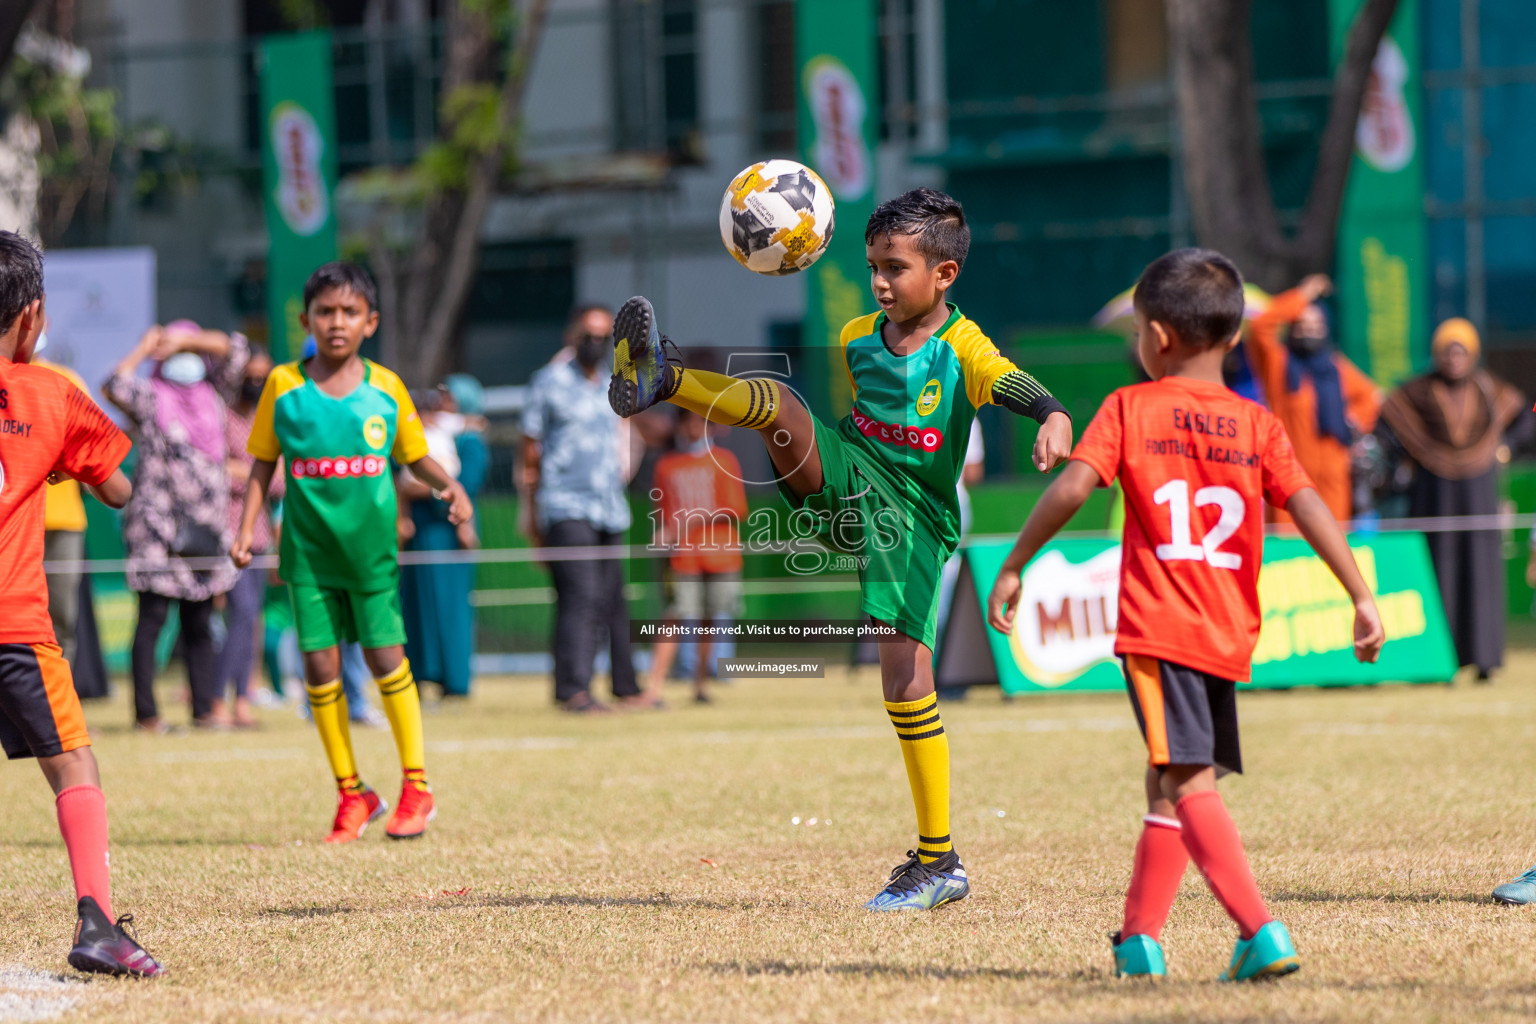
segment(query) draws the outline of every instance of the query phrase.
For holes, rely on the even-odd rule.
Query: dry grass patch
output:
[[[334,805],[321,752],[309,726],[289,713],[269,712],[259,733],[150,738],[129,733],[121,700],[90,708],[113,822],[116,903],[138,914],[142,938],[172,971],[161,983],[62,980],[73,896],[44,783],[24,762],[0,774],[0,1019],[195,1021],[535,1021],[1250,1020],[1503,1020],[1536,1013],[1536,913],[1494,907],[1489,890],[1536,859],[1536,823],[1529,781],[1536,722],[1536,655],[1521,653],[1498,685],[1256,694],[1242,698],[1248,775],[1223,786],[1272,907],[1292,928],[1304,970],[1272,986],[1218,986],[1235,933],[1192,871],[1165,935],[1172,978],[1157,988],[1114,980],[1105,935],[1116,927],[1141,811],[1139,739],[1123,696],[1051,697],[1002,703],[994,690],[943,707],[954,754],[953,832],[975,884],[971,900],[932,914],[873,917],[860,909],[915,838],[906,781],[873,675],[721,687],[716,707],[581,721],[553,711],[542,681],[486,681],[470,706],[428,717],[429,767],[443,812],[425,840],[392,844],[377,830],[349,848],[320,845]],[[393,798],[394,758],[387,732],[356,735],[364,776]]]

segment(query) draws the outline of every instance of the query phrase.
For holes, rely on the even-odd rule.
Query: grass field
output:
[[[744,682],[721,688],[716,707],[593,721],[558,715],[539,680],[484,681],[471,706],[428,717],[429,767],[443,811],[425,840],[392,844],[377,830],[347,848],[320,845],[334,802],[319,745],[307,723],[273,710],[258,733],[149,738],[129,734],[121,700],[89,709],[113,818],[116,901],[172,973],[157,983],[64,977],[73,896],[46,789],[33,766],[18,762],[0,774],[0,1019],[195,1021],[505,1020],[720,1021],[1065,1020],[1496,1020],[1536,1014],[1536,913],[1492,905],[1489,890],[1536,859],[1536,653],[1518,653],[1498,685],[1255,694],[1242,698],[1249,775],[1223,785],[1273,911],[1290,925],[1303,959],[1302,973],[1268,986],[1217,985],[1235,932],[1192,870],[1164,935],[1172,976],[1156,988],[1113,979],[1105,934],[1116,927],[1141,810],[1139,740],[1123,696],[1049,697],[1002,703],[994,690],[943,706],[954,756],[953,832],[975,883],[971,899],[932,914],[871,916],[860,909],[915,837],[902,760],[869,673],[784,684]],[[362,771],[393,798],[394,754],[387,732],[357,735]]]

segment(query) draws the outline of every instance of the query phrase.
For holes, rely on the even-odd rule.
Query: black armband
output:
[[[1065,407],[1031,375],[1022,370],[1014,369],[1005,373],[994,382],[991,393],[993,402],[1014,412],[1031,418],[1043,424],[1048,417],[1057,412],[1067,413]]]

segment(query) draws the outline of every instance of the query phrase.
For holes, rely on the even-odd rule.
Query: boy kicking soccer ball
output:
[[[1121,481],[1125,504],[1116,652],[1123,660],[1131,700],[1150,755],[1145,780],[1148,803],[1120,931],[1112,938],[1118,976],[1161,976],[1166,968],[1158,937],[1191,858],[1241,932],[1224,980],[1243,980],[1291,973],[1300,965],[1285,926],[1268,915],[1238,834],[1215,787],[1218,773],[1242,771],[1234,683],[1247,679],[1261,621],[1257,584],[1263,544],[1263,499],[1290,512],[1302,534],[1338,578],[1354,603],[1354,650],[1360,661],[1375,662],[1385,638],[1378,611],[1337,523],[1298,463],[1281,425],[1271,413],[1225,388],[1222,375],[1223,358],[1238,342],[1244,304],[1241,276],[1233,263],[1212,250],[1184,249],[1163,256],[1146,269],[1135,290],[1134,307],[1138,352],[1152,382],[1119,389],[1107,398],[1063,471],[1034,508],[994,584],[987,613],[992,627],[1010,633],[1019,601],[1022,568],[1085,502],[1093,488]]]
[[[918,844],[867,906],[871,910],[929,909],[963,898],[970,892],[966,873],[952,845],[949,823],[949,751],[934,692],[932,664],[939,576],[959,537],[956,485],[977,407],[993,403],[1040,421],[1033,461],[1044,472],[1066,458],[1071,446],[1071,420],[1045,388],[1003,356],[978,327],[944,299],[966,260],[970,237],[962,208],[952,197],[930,189],[916,189],[879,206],[868,220],[865,236],[871,283],[881,311],[852,320],[841,332],[842,352],[855,395],[852,412],[829,428],[772,379],[743,379],[691,369],[667,360],[650,303],[639,296],[625,303],[614,322],[615,362],[609,401],[620,416],[632,416],[662,400],[718,423],[758,430],[777,472],[780,491],[799,521],[811,516],[823,542],[860,559],[861,609],[873,619],[893,626],[901,635],[879,646],[885,705],[899,739],[918,816]]]
[[[0,747],[9,759],[35,757],[56,797],[57,819],[69,857],[77,898],[77,927],[68,962],[79,971],[154,977],[164,971],[127,930],[131,915],[113,920],[109,873],[107,813],[96,762],[69,666],[57,644],[49,613],[47,584],[43,569],[45,489],[50,476],[71,477],[86,485],[104,504],[120,509],[133,491],[119,465],[132,446],[127,437],[68,379],[46,368],[27,366],[44,326],[42,256],[28,239],[0,230],[0,608]]]
[[[398,376],[357,354],[361,345],[378,327],[377,293],[372,277],[355,265],[333,261],[318,268],[305,284],[301,321],[318,343],[315,356],[273,369],[259,400],[247,448],[254,457],[241,526],[230,555],[240,568],[250,564],[253,532],[279,456],[285,459],[287,492],[280,546],[280,576],[289,585],[299,642],[304,658],[309,704],[339,790],[337,813],[327,843],[351,842],[388,809],[383,800],[359,779],[350,739],[348,709],[340,676],[339,643],[358,640],[378,687],[396,742],[404,776],[399,803],[386,826],[386,835],[399,839],[421,836],[436,812],[426,777],[419,696],[403,647],[406,636],[399,598],[396,494],[389,464],[393,456],[449,504],[452,523],[468,522],[473,510],[465,490],[430,457],[420,417]]]

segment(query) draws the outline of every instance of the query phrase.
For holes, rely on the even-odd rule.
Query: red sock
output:
[[[1126,898],[1122,936],[1146,935],[1157,942],[1189,862],[1189,855],[1182,838],[1180,821],[1149,814],[1144,817],[1144,827],[1136,848],[1132,879]]]
[[[1210,790],[1193,793],[1177,802],[1176,811],[1181,822],[1184,845],[1204,876],[1213,893],[1239,927],[1242,939],[1251,938],[1257,930],[1272,919],[1255,882],[1239,835],[1218,792]]]
[[[94,785],[76,785],[59,792],[56,801],[58,823],[68,852],[77,898],[92,896],[108,918],[113,919],[110,891],[108,855],[108,830],[104,793]]]

